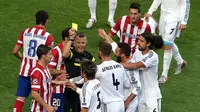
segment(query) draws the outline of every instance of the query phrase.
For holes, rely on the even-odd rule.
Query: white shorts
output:
[[[180,30],[178,28],[179,24],[178,17],[176,15],[170,14],[166,12],[161,12],[161,14],[159,24],[159,30],[162,37],[164,41],[164,45],[165,44],[169,46],[173,46],[173,45],[175,38],[179,36],[180,34]]]
[[[106,104],[106,111],[103,112],[124,112],[125,110],[124,105],[124,101],[119,101],[121,102],[113,102]]]
[[[129,104],[127,110],[126,108],[126,112],[135,112],[138,106],[139,101],[137,100],[139,100],[137,95]]]
[[[151,102],[151,104],[147,104],[147,103],[142,101],[140,102],[139,103],[138,108],[138,112],[161,112],[161,99],[158,99],[154,101],[156,102],[152,104]]]

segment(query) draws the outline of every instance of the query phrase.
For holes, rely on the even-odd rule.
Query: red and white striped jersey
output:
[[[54,47],[52,51],[53,58],[49,64],[48,65],[49,68],[57,69],[58,70],[65,70],[64,59],[63,57],[62,59],[62,50],[63,46],[62,41],[58,46]],[[53,86],[53,93],[64,93],[64,90],[65,86],[63,85],[56,85],[58,86]],[[54,80],[56,77],[53,77]]]
[[[49,33],[42,27],[38,26],[34,26],[33,28],[29,28],[23,31],[20,36],[16,44],[23,47],[23,59],[22,61],[19,75],[26,77],[30,76],[30,69],[32,69],[36,64],[36,62],[38,59],[36,52],[37,51],[37,47],[42,44],[50,46],[53,46],[53,42],[54,40],[53,36]]]
[[[51,97],[52,93],[51,88],[51,79],[52,79],[48,68],[43,68],[41,65],[37,64],[32,70],[31,74],[30,78],[31,76],[31,85],[32,91],[38,91],[39,95],[41,96],[45,103],[48,103],[46,104],[51,105]],[[34,98],[32,101],[31,112],[46,112],[45,108],[40,105],[39,102],[37,102]]]
[[[131,25],[130,22],[130,16],[124,16],[121,18],[117,20],[119,21],[117,21],[115,26],[110,30],[110,34],[114,36],[119,30],[120,34],[120,42],[124,42],[129,44],[131,46],[132,50],[133,54],[134,53],[136,45],[137,45],[138,40],[140,36],[143,32],[151,32],[151,29],[149,24],[141,19],[139,19],[139,21],[137,25],[135,26]]]

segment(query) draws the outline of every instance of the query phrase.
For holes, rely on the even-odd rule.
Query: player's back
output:
[[[42,44],[50,46],[53,44],[53,37],[47,32],[46,31],[43,27],[35,26],[36,27],[26,29],[21,35],[18,41],[18,43],[22,42],[21,43],[23,46],[23,58],[21,66],[20,75],[25,76],[29,76],[30,72],[30,69],[34,67],[36,65],[36,61],[38,58],[36,53],[37,49],[38,46]]]
[[[81,106],[82,107],[88,108],[88,112],[101,112],[101,108],[102,94],[101,92],[102,90],[100,82],[96,79],[92,79],[94,80],[90,80],[83,85],[82,90],[80,94]]]
[[[96,76],[99,80],[102,86],[103,98],[103,102],[106,104],[112,102],[119,101],[123,101],[124,96],[123,92],[124,82],[124,76],[126,76],[125,73],[124,69],[122,65],[112,60],[110,61],[105,61],[101,64],[98,66],[98,70]]]

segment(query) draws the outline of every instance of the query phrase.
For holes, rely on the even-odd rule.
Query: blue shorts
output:
[[[57,108],[56,112],[63,112],[64,100],[64,93],[52,93],[52,106],[57,107]]]
[[[18,86],[16,96],[18,96],[27,98],[29,95],[31,91],[31,84],[30,77],[19,76],[18,79]]]

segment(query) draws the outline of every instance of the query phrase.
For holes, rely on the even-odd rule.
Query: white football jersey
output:
[[[123,101],[124,97],[124,95],[123,91],[124,87],[130,87],[130,83],[125,73],[124,67],[120,64],[115,61],[111,60],[109,61],[104,61],[102,64],[98,65],[98,70],[96,76],[97,80],[98,78],[100,82],[102,87],[103,99],[103,103],[108,104],[106,103],[114,102]]]
[[[151,14],[155,11],[156,11],[159,5],[161,5],[161,12],[166,12],[175,16],[177,16],[180,20],[184,22],[185,20],[186,24],[188,19],[189,14],[190,2],[190,0],[154,0],[150,8],[149,9],[148,13]]]
[[[140,68],[139,75],[140,73],[141,90],[141,91],[139,95],[140,97],[140,101],[143,101],[147,103],[148,104],[152,104],[151,100],[152,101],[156,100],[154,99],[162,98],[160,90],[157,79],[158,79],[158,62],[159,64],[158,55],[152,50],[150,50],[147,54],[143,55],[142,52],[137,49],[133,56],[136,60],[136,62],[137,62],[141,61],[145,66],[145,68]]]
[[[136,94],[134,95],[138,95],[139,92],[141,88],[141,85],[139,75],[139,69],[125,69],[126,76],[127,76],[130,82],[131,86],[130,88],[124,88],[124,92],[125,98],[124,97],[125,101],[131,93]],[[128,62],[133,63],[135,62],[135,60],[133,57],[132,59],[127,62],[130,63]]]
[[[101,112],[101,105],[102,97],[101,88],[102,90],[100,82],[96,79],[92,79],[94,80],[89,80],[88,82],[84,83],[84,84],[81,90],[80,94],[81,108],[88,108],[88,112]]]

